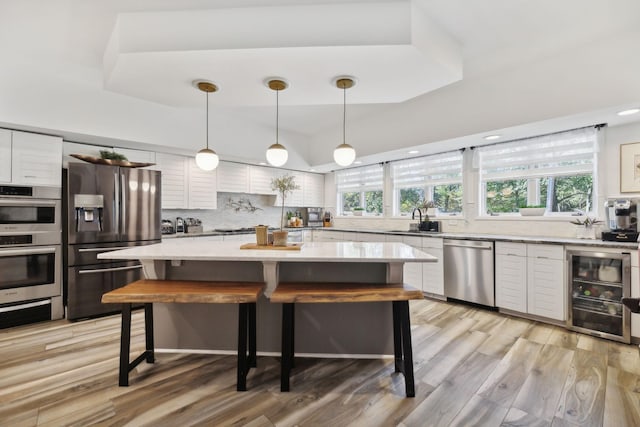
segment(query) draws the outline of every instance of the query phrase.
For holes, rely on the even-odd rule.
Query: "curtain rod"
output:
[[[598,124],[586,126],[554,132],[527,137],[514,139],[510,140],[497,142],[486,144],[479,146],[472,146],[468,148],[472,150],[477,148],[488,147],[508,143],[521,141],[530,139],[543,137],[565,133],[583,129],[592,128],[599,130],[602,128],[607,126],[607,122]]]

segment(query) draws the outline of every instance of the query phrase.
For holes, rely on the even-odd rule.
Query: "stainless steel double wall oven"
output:
[[[161,242],[160,171],[83,163],[69,163],[68,170],[64,172],[65,238],[65,298],[67,317],[72,320],[108,313],[118,309],[112,304],[101,304],[101,298],[104,293],[127,284],[142,277],[142,270],[139,261],[114,262],[96,258],[99,253],[128,247]]]
[[[61,212],[61,187],[41,187],[2,185],[0,189],[0,327],[4,328],[44,320],[58,319],[63,317],[62,289]]]

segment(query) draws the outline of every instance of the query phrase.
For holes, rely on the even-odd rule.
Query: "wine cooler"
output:
[[[631,266],[629,253],[613,253],[582,251],[567,251],[569,272],[568,277],[569,304],[567,324],[570,329],[596,336],[626,343],[630,343],[630,326],[631,318],[629,310],[621,304],[622,297],[630,296]]]

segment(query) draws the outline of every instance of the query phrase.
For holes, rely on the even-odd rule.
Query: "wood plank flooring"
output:
[[[155,365],[142,364],[131,374],[130,387],[117,387],[120,316],[114,316],[72,323],[63,320],[0,330],[0,426],[193,426],[401,426],[640,426],[640,360],[637,346],[617,343],[567,331],[561,328],[462,305],[426,300],[411,302],[416,388],[416,398],[404,398],[404,379],[393,371],[392,360],[297,359],[291,380],[292,392],[279,392],[279,360],[275,357],[258,357],[258,368],[248,373],[248,392],[235,392],[236,357],[199,354],[158,354]],[[132,353],[144,349],[142,312],[134,313]]]

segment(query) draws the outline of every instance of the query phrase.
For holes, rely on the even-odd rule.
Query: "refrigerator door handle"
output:
[[[79,254],[80,253],[93,252],[116,251],[115,250],[132,248],[131,247],[133,246],[116,246],[112,247],[107,247],[87,248],[82,248],[78,249]]]
[[[113,213],[115,230],[120,236],[120,218],[121,214],[120,205],[120,187],[118,177],[119,173],[118,175],[117,171],[114,175],[114,211]]]
[[[80,270],[79,269],[78,274],[92,274],[99,273],[99,274],[107,272],[120,271],[134,270],[138,269],[142,269],[142,265],[135,265],[137,266],[120,267],[106,268],[102,269]]]
[[[120,212],[121,222],[120,235],[123,236],[126,232],[126,214],[125,216],[126,208],[126,199],[127,197],[125,193],[127,193],[126,180],[125,176],[122,172],[120,175],[121,181],[121,193],[122,191],[121,200],[121,207]]]

